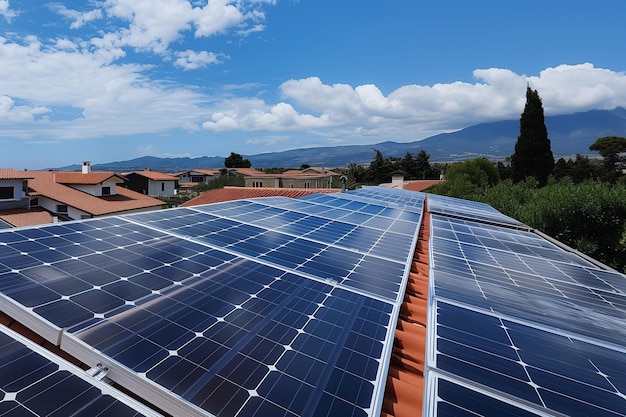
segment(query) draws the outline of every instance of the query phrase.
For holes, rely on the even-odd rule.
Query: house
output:
[[[125,175],[128,180],[127,187],[132,190],[139,193],[155,197],[164,196],[175,196],[178,184],[178,178],[174,176],[154,171],[146,170],[144,171],[132,172]]]
[[[85,161],[81,172],[51,171],[16,171],[12,169],[0,169],[0,191],[4,198],[0,202],[0,219],[14,227],[18,227],[49,223],[59,220],[74,220],[127,213],[160,209],[163,205],[162,201],[132,191],[122,186],[127,180],[123,175],[110,172],[92,172],[90,164]]]
[[[178,178],[180,188],[181,187],[191,185],[195,185],[201,183],[207,183],[212,180],[219,178],[221,174],[220,170],[193,169],[193,170],[186,171],[176,174]]]
[[[269,174],[254,170],[246,171],[237,173],[244,175],[245,183],[245,187],[264,188],[293,188],[316,189],[327,189],[332,187],[332,178],[340,175],[332,171],[323,168],[311,167],[301,170],[288,170],[281,174]]]

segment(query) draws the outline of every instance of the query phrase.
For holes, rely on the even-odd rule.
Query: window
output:
[[[58,203],[56,212],[59,213],[67,213],[68,211],[68,206],[66,205],[59,204]]]
[[[200,183],[204,182],[204,176],[192,176],[191,178],[191,182],[196,183]]]
[[[252,186],[256,188],[262,188],[263,186],[263,185],[262,181],[253,181]]]
[[[3,186],[1,187],[0,188],[0,200],[4,200],[13,199],[15,198],[14,191],[14,187],[10,186],[11,187]]]
[[[310,189],[311,187],[311,186],[310,182],[305,182],[304,184],[304,188],[306,189]]]
[[[164,192],[165,190],[165,184],[163,181],[161,184],[161,192]]]
[[[81,219],[90,219],[91,217],[91,215],[87,215],[83,214],[82,216],[81,214]]]
[[[109,186],[103,186],[102,189],[102,195],[105,196],[111,195],[111,187]]]

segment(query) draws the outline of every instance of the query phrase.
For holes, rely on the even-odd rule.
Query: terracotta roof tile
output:
[[[32,177],[28,171],[19,171],[9,168],[0,168],[0,179],[31,179]]]
[[[133,210],[147,208],[159,208],[163,203],[162,201],[127,189],[122,187],[116,187],[117,195],[111,198],[94,196],[55,181],[58,176],[59,172],[47,171],[29,171],[33,178],[29,183],[29,188],[32,190],[31,195],[38,196],[44,196],[61,203],[78,209],[94,216],[113,214]],[[88,175],[90,174],[75,173],[78,175]],[[116,175],[118,174],[112,174],[109,178]]]
[[[119,178],[121,182],[126,181],[124,177],[118,174],[111,172],[89,172],[91,173],[74,172],[57,171],[53,172],[55,182],[61,184],[71,184],[75,185],[79,184],[84,185],[96,185],[115,177]]]
[[[265,175],[265,173],[251,168],[228,168],[228,171],[234,171],[239,174],[241,175],[248,176],[252,176]]]
[[[22,209],[8,210],[0,212],[0,219],[1,219],[15,227],[21,227],[52,223],[53,221],[53,216],[48,212],[42,208],[34,208],[32,209]]]
[[[197,197],[182,204],[184,207],[243,199],[261,197],[268,197],[281,196],[295,198],[317,193],[331,193],[340,192],[340,189],[307,189],[285,188],[261,188],[239,187],[225,187],[220,189],[211,190],[201,194]]]
[[[414,180],[416,181],[411,181],[405,182],[404,187],[404,189],[412,191],[422,191],[434,185],[440,184],[439,183],[443,180]]]
[[[145,177],[152,180],[159,181],[176,181],[179,179],[175,176],[174,176],[159,172],[155,171],[138,171],[130,173]]]

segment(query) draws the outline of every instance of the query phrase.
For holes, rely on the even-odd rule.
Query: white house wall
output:
[[[175,189],[175,181],[158,181],[148,180],[148,196],[172,196],[176,194]],[[164,184],[164,187],[161,185]]]

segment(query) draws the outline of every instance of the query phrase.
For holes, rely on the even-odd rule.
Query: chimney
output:
[[[91,168],[90,161],[84,161],[82,167],[82,173],[85,174],[89,173],[91,172]]]
[[[404,177],[405,173],[404,172],[400,170],[396,170],[391,173],[392,181],[392,187],[400,189],[404,189]]]

